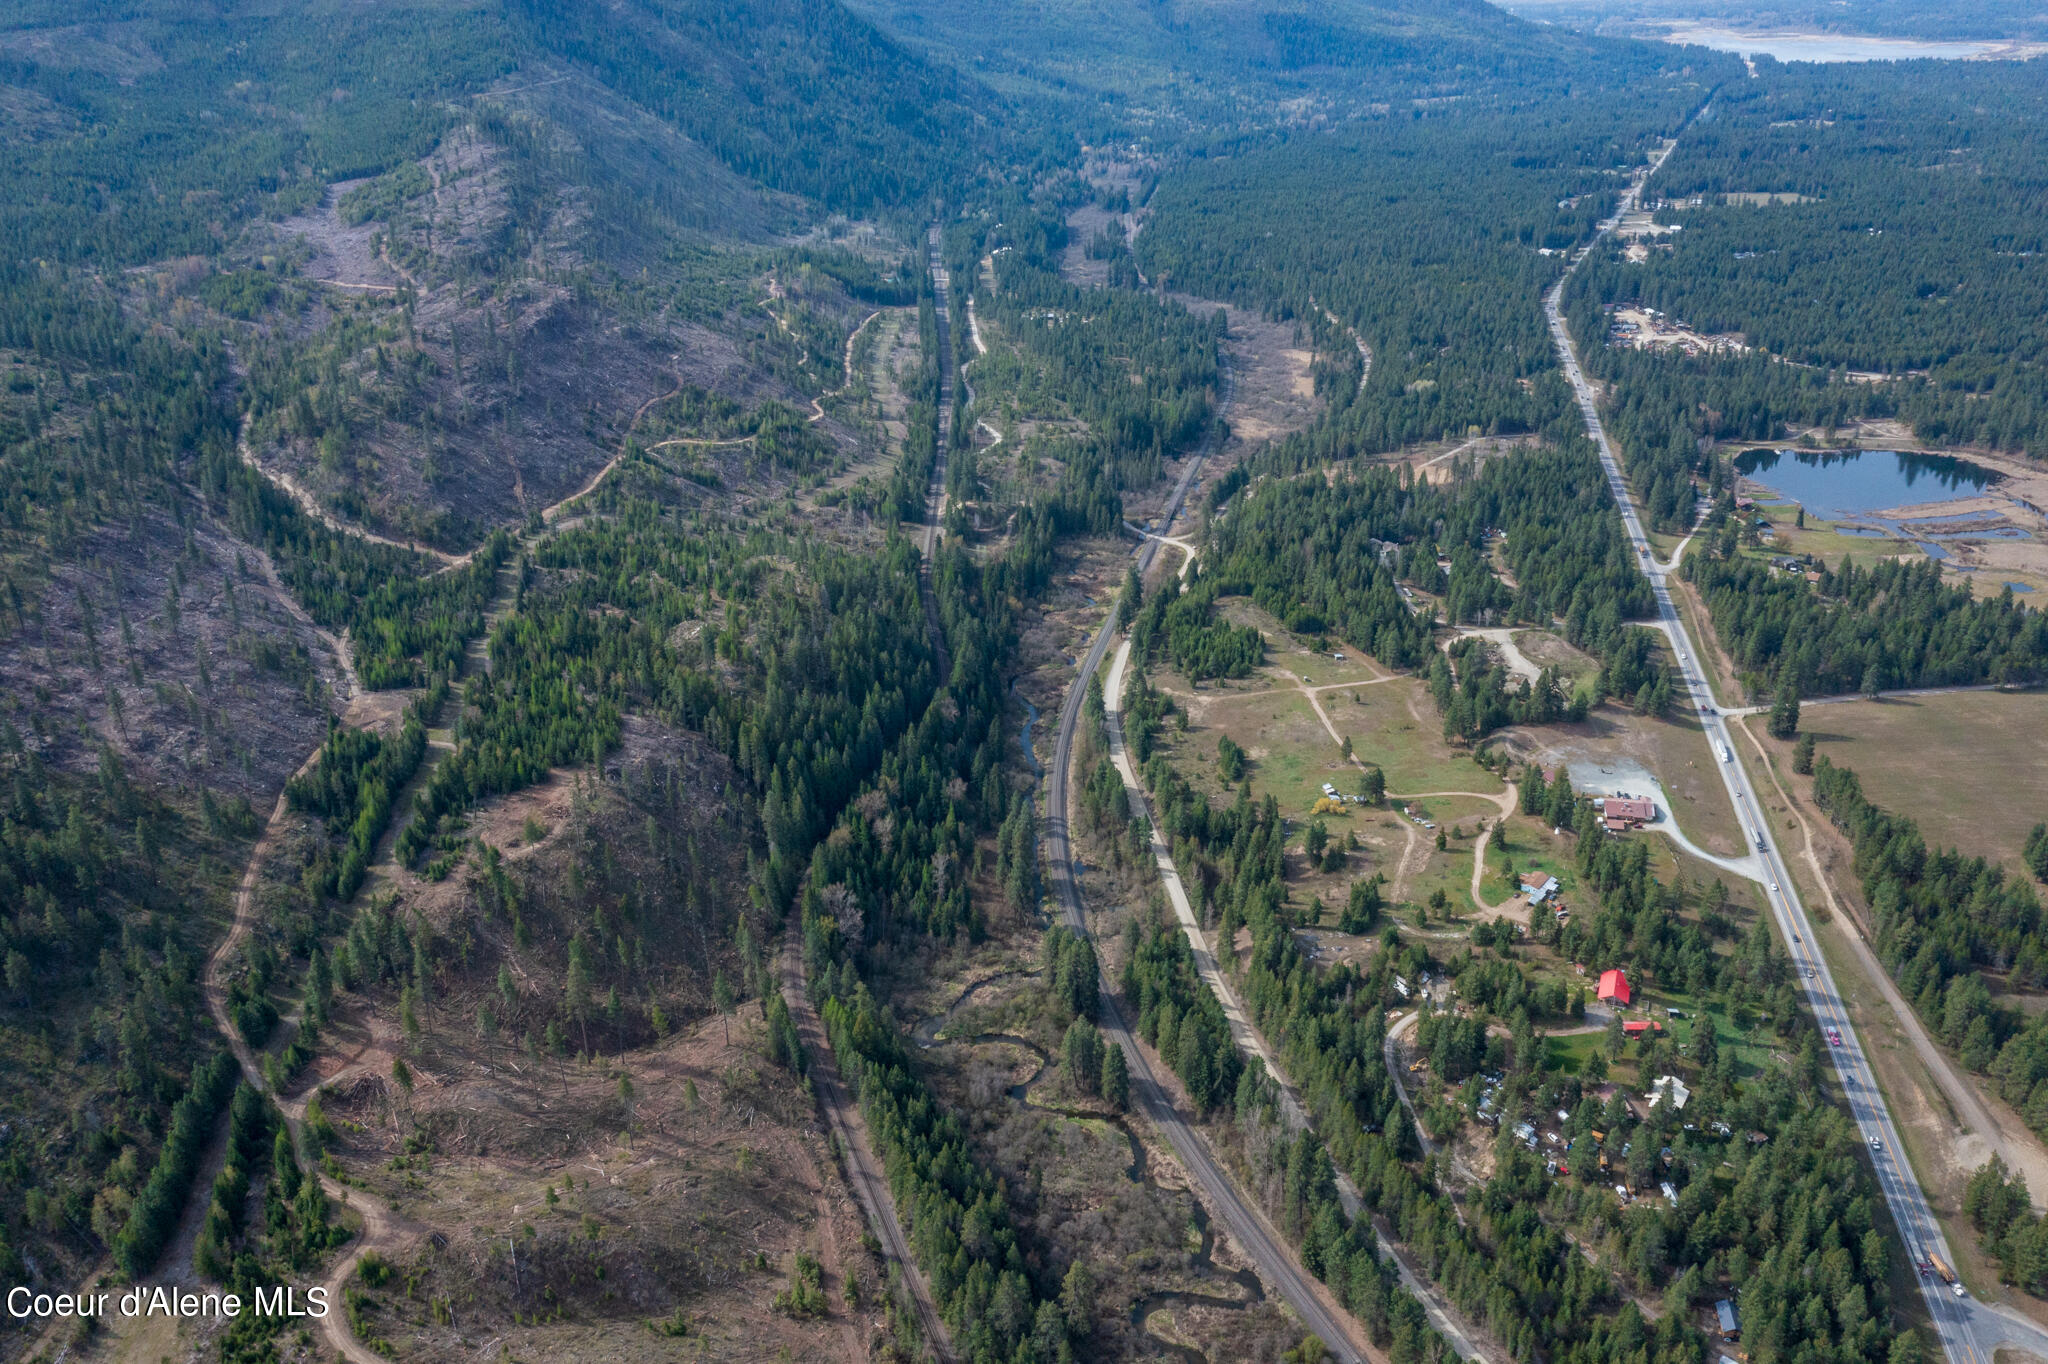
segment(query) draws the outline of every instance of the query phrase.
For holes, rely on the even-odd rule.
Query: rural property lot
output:
[[[1546,767],[1562,762],[1633,759],[1657,776],[1676,808],[1669,812],[1688,836],[1705,849],[1726,856],[1741,856],[1745,850],[1733,810],[1720,780],[1714,758],[1695,715],[1675,713],[1671,720],[1656,720],[1611,702],[1593,710],[1583,724],[1517,728],[1506,732],[1512,753],[1539,761]]]
[[[1816,738],[1819,753],[1859,774],[1866,795],[1882,807],[1916,819],[1930,845],[1956,847],[1967,853],[1996,859],[2016,868],[2027,831],[2048,816],[2048,693],[1973,692],[1805,707],[1801,729]]]

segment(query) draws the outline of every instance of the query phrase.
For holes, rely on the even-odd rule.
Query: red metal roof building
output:
[[[1597,1000],[1601,1002],[1612,1002],[1625,1006],[1630,1002],[1631,995],[1630,988],[1624,973],[1618,969],[1611,969],[1602,973],[1599,978],[1597,990]]]
[[[1637,828],[1654,821],[1656,817],[1656,808],[1652,800],[1622,797],[1608,797],[1602,804],[1601,812],[1604,826],[1608,831],[1613,832]]]

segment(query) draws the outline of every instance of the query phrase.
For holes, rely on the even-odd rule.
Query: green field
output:
[[[1805,527],[1796,526],[1798,507],[1795,502],[1760,502],[1755,509],[1769,518],[1773,527],[1762,548],[1749,551],[1754,557],[1767,558],[1785,554],[1814,555],[1836,568],[1844,557],[1852,555],[1862,560],[1907,555],[1918,557],[1921,553],[1912,543],[1892,538],[1846,534],[1835,529],[1839,523],[1824,521],[1809,514]]]
[[[1452,911],[1463,922],[1478,911],[1470,896],[1473,846],[1482,820],[1493,818],[1498,811],[1490,802],[1468,798],[1439,798],[1408,803],[1408,811],[1436,823],[1447,835],[1447,848],[1441,852],[1434,848],[1435,830],[1415,830],[1424,857],[1402,890],[1400,900],[1417,905],[1426,905],[1434,892],[1441,888],[1450,900]],[[1397,865],[1406,836],[1396,831],[1388,867]],[[1464,837],[1456,836],[1461,827]]]
[[[1645,1015],[1641,1006],[1631,1011],[1635,1016],[1655,1016],[1682,1053],[1689,1054],[1695,1030],[1707,1022],[1714,1026],[1717,1048],[1724,1053],[1734,1051],[1742,1075],[1754,1074],[1783,1054],[1784,1040],[1766,1023],[1753,1019],[1745,1029],[1728,1017],[1726,1005],[1716,1004],[1704,1014],[1697,1013],[1690,997],[1656,991]],[[1604,1030],[1547,1037],[1547,1064],[1568,1074],[1582,1075],[1588,1058],[1605,1048]],[[1647,1092],[1652,1076],[1644,1075],[1640,1055],[1644,1043],[1632,1038],[1625,1046],[1620,1061],[1610,1063],[1609,1079],[1639,1094]],[[1670,1020],[1661,1016],[1666,1003],[1680,1008],[1688,1017]],[[1638,1007],[1647,1001],[1637,999]]]
[[[1212,776],[1218,739],[1226,735],[1243,748],[1250,759],[1249,775],[1255,795],[1273,794],[1289,817],[1305,818],[1325,782],[1355,792],[1358,771],[1345,762],[1301,692],[1276,690],[1211,701],[1195,708],[1196,718],[1181,745],[1183,750],[1209,764]]]
[[[1500,792],[1506,787],[1494,774],[1472,762],[1468,754],[1444,742],[1434,704],[1421,680],[1406,677],[1370,686],[1321,694],[1322,705],[1339,733],[1351,739],[1356,757],[1382,767],[1390,793],[1445,791]]]
[[[1556,877],[1560,884],[1559,896],[1569,905],[1578,880],[1575,840],[1568,835],[1556,835],[1544,819],[1516,814],[1507,820],[1502,831],[1497,832],[1487,847],[1487,879],[1481,889],[1497,903],[1519,892],[1519,886],[1506,883],[1504,869],[1511,857],[1519,879],[1541,874]],[[1510,845],[1504,850],[1501,845],[1502,832],[1506,834]]]

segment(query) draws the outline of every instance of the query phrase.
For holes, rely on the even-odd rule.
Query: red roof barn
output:
[[[1624,973],[1618,969],[1611,969],[1602,973],[1598,980],[1597,999],[1602,1002],[1612,1002],[1625,1006],[1629,1004],[1631,995],[1630,988]]]

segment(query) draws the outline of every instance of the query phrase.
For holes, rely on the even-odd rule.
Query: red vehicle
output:
[[[1827,1030],[1828,1040],[1832,1046],[1839,1047],[1843,1045],[1839,1031],[1835,1027],[1831,1027]]]

